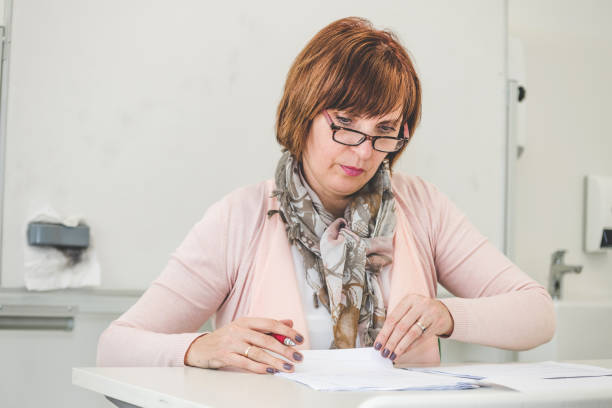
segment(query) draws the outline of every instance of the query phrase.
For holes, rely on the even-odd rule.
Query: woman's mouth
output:
[[[360,168],[356,168],[354,167],[341,165],[341,167],[345,173],[346,174],[349,176],[358,176],[364,172],[364,170]]]

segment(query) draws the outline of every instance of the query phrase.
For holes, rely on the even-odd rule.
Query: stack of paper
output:
[[[525,392],[534,391],[553,391],[565,388],[569,385],[577,389],[597,388],[608,383],[612,388],[612,370],[587,365],[554,362],[550,361],[539,363],[489,364],[465,365],[431,368],[406,368],[406,371],[447,375],[451,377],[469,380],[480,380],[501,385]]]
[[[276,375],[310,386],[317,390],[335,391],[346,390],[356,391],[361,390],[432,390],[465,389],[477,388],[478,384],[473,380],[425,372],[409,371],[395,368],[390,360],[381,357],[380,353],[371,348],[359,348],[355,349],[323,350],[302,350],[304,357],[303,363],[295,364],[295,373],[280,373]]]

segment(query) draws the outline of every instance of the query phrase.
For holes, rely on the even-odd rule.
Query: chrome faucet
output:
[[[578,265],[568,265],[564,264],[564,256],[567,251],[565,250],[557,250],[552,254],[549,278],[548,291],[553,299],[561,299],[561,283],[563,275],[570,272],[579,273],[582,271],[582,266]]]

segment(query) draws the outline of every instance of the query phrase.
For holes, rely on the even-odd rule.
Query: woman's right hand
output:
[[[265,318],[242,317],[223,327],[199,337],[192,343],[185,356],[185,365],[206,368],[215,368],[230,367],[239,368],[258,373],[293,372],[293,364],[287,362],[270,354],[265,349],[283,356],[293,362],[301,362],[303,356],[296,349],[282,344],[272,336],[265,333],[274,333],[286,336],[298,343],[303,343],[303,337],[292,328],[293,324],[291,320],[277,320]],[[248,349],[248,357],[245,355]]]

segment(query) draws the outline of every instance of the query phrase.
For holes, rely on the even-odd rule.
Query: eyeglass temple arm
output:
[[[322,112],[326,118],[327,121],[330,126],[333,126],[334,124],[326,109],[325,108]]]
[[[407,122],[405,122],[403,128],[403,135],[402,133],[401,137],[407,140],[409,139],[409,131],[408,127]]]

